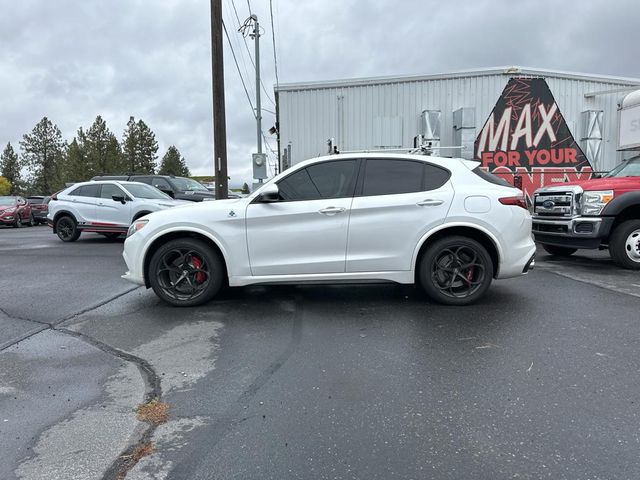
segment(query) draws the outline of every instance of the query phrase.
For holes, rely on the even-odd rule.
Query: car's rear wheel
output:
[[[566,257],[570,256],[579,249],[566,247],[544,244],[542,246],[545,251],[554,256],[559,256]]]
[[[73,218],[67,215],[64,215],[57,219],[56,224],[56,231],[58,236],[62,241],[67,242],[71,242],[76,241],[79,237],[81,233],[77,228],[77,224]]]
[[[212,299],[222,287],[224,279],[224,267],[220,256],[205,243],[199,240],[190,238],[181,238],[170,241],[163,245],[154,253],[149,265],[149,282],[155,293],[163,300],[171,305],[183,307],[200,305]]]
[[[419,277],[420,283],[428,296],[437,302],[448,305],[468,305],[482,297],[492,282],[493,268],[493,263],[487,250],[478,242],[468,237],[456,236],[440,238],[429,246],[422,257],[419,269]]]
[[[609,245],[609,250],[612,260],[619,266],[629,269],[640,270],[640,220],[629,220],[618,225],[615,229],[610,238]]]

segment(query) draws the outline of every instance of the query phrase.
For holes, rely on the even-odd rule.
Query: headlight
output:
[[[581,213],[584,215],[599,215],[607,204],[614,198],[614,193],[611,189],[606,191],[585,191],[583,195]]]
[[[16,207],[11,207],[13,208],[8,208],[4,210],[4,213],[14,213],[16,211]]]
[[[148,222],[147,218],[134,221],[131,226],[129,228],[127,234],[127,238],[134,234],[138,231],[142,229]]]

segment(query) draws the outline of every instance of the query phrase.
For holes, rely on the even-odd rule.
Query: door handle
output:
[[[418,202],[417,203],[418,206],[438,206],[444,203],[444,201],[443,200],[433,199],[425,199],[425,200]]]
[[[344,212],[346,208],[340,207],[327,207],[318,211],[319,213],[327,215],[333,215]]]

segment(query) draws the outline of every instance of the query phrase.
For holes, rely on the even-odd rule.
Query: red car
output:
[[[23,197],[17,196],[0,196],[0,225],[11,225],[15,227],[20,227],[24,225],[33,226],[35,222],[34,219],[31,206]]]

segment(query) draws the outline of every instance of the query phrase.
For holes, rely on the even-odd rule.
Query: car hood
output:
[[[188,201],[183,200],[163,199],[145,199],[145,203],[146,202],[156,205],[163,208],[171,208],[183,205],[189,205],[193,203]]]
[[[562,186],[579,186],[583,188],[583,190],[601,190],[624,189],[624,190],[631,189],[640,189],[640,177],[611,177],[609,178],[601,178],[563,183]]]
[[[192,222],[201,223],[203,218],[210,220],[233,218],[243,218],[247,200],[243,198],[201,202],[181,202],[173,208],[165,209],[151,214],[155,222],[169,223],[178,222]]]

